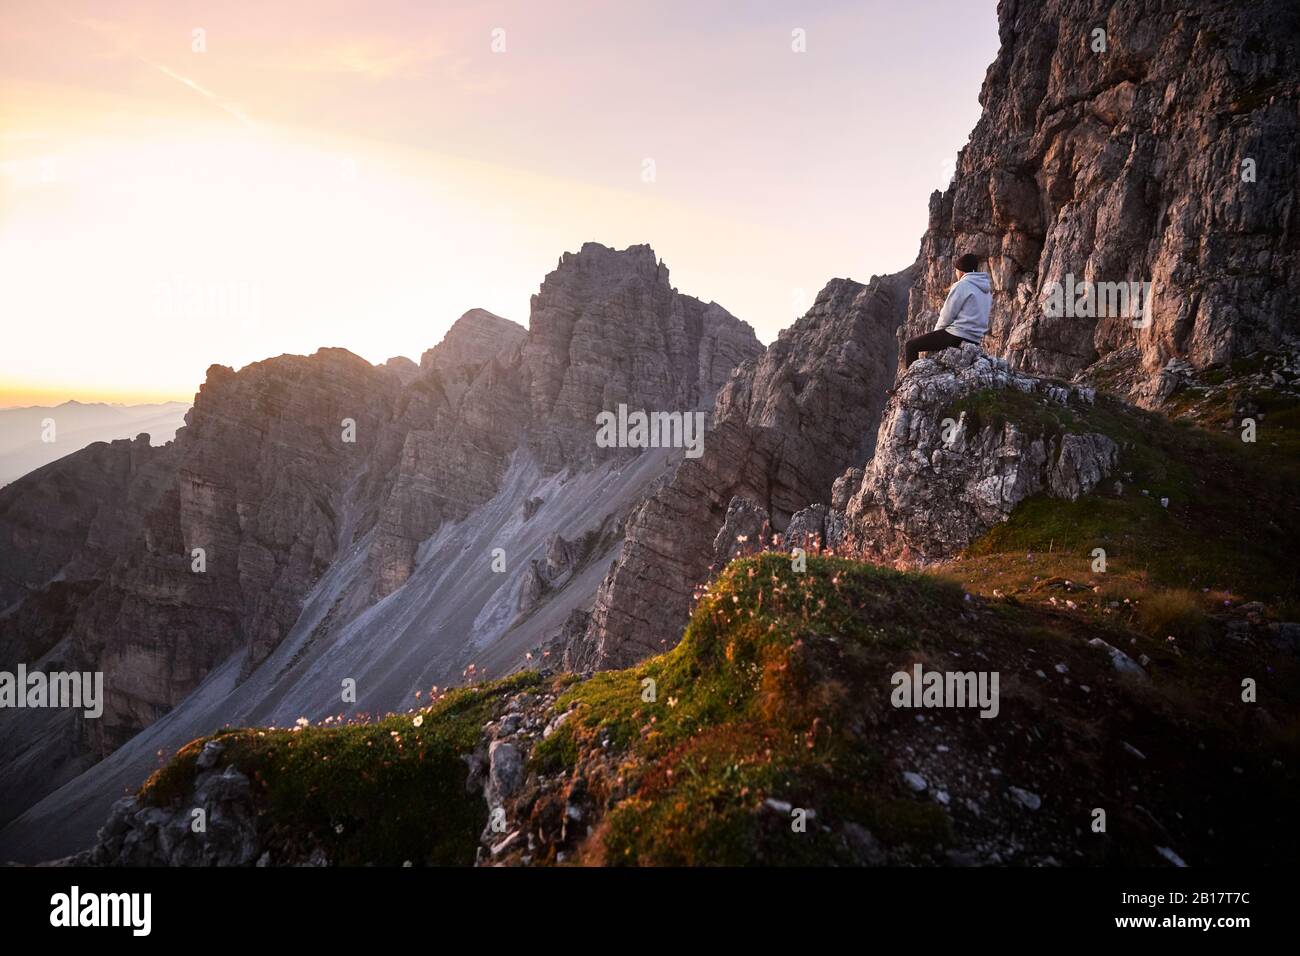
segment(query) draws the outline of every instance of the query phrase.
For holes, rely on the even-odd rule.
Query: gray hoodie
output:
[[[988,332],[991,301],[991,286],[989,274],[982,272],[966,273],[951,287],[934,330],[946,330],[951,334],[978,345],[983,336]]]

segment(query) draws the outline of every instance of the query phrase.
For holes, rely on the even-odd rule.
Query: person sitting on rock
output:
[[[975,254],[965,254],[956,261],[958,280],[950,289],[941,311],[934,331],[907,340],[905,347],[906,366],[910,366],[918,357],[919,353],[937,351],[952,347],[960,347],[967,342],[979,345],[982,338],[988,332],[991,301],[991,286],[989,274],[978,270],[981,261]]]

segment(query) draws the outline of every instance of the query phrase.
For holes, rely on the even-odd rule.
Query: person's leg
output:
[[[951,347],[959,347],[964,343],[962,339],[944,330],[937,330],[908,340],[905,346],[905,353],[906,367],[908,367],[919,357],[919,353],[937,351]]]

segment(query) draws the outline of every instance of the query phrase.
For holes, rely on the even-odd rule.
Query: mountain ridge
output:
[[[385,640],[361,621],[372,608],[381,619],[408,581],[425,597],[407,599],[409,615],[428,616],[456,570],[429,565],[428,544],[440,529],[460,528],[486,569],[497,528],[526,520],[502,493],[507,488],[532,499],[559,480],[585,485],[589,516],[572,513],[575,502],[543,504],[509,561],[555,552],[591,575],[617,539],[608,531],[679,450],[596,449],[594,408],[616,400],[651,408],[697,407],[721,385],[720,364],[761,351],[751,329],[719,308],[674,292],[648,246],[622,253],[589,243],[548,276],[535,300],[532,333],[482,310],[468,312],[426,356],[418,375],[404,376],[339,348],[322,348],[310,356],[283,355],[235,369],[213,364],[176,441],[158,450],[132,443],[108,448],[117,487],[84,486],[87,513],[23,560],[6,560],[0,598],[38,610],[64,609],[33,635],[27,613],[0,620],[0,648],[106,671],[107,704],[101,721],[66,724],[65,733],[102,759],[169,712],[222,667],[234,666],[235,687],[250,680],[300,623],[312,632],[295,636],[297,660],[346,631],[354,642]],[[514,667],[550,619],[535,604],[553,605],[561,619],[589,585],[556,579],[528,602],[516,595],[521,577],[489,574],[484,588],[467,589],[466,619],[429,677],[442,685],[460,675],[462,645],[519,627],[515,657],[496,666]],[[0,491],[0,530],[16,556],[66,482],[43,473]],[[9,817],[41,794],[38,767],[16,711],[0,715],[14,729],[0,736],[0,757],[31,763],[3,794]],[[381,679],[360,706],[393,707],[425,678]],[[304,605],[333,569],[345,569],[324,613],[301,623]],[[73,609],[59,602],[59,574],[90,589]],[[82,766],[84,750],[62,744],[56,766]],[[73,478],[90,456],[64,458],[55,474]],[[565,534],[588,551],[556,544]],[[195,548],[202,549],[203,571],[194,572]],[[589,521],[596,536],[577,535]]]

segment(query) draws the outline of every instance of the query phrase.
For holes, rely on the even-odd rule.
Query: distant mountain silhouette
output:
[[[153,444],[162,444],[172,440],[177,429],[182,426],[190,405],[180,402],[171,402],[130,405],[80,402],[73,400],[54,406],[34,406],[0,409],[0,485],[6,484],[42,466],[81,449],[94,442],[131,438],[143,432],[149,434]],[[54,421],[53,441],[44,441],[45,421]]]

